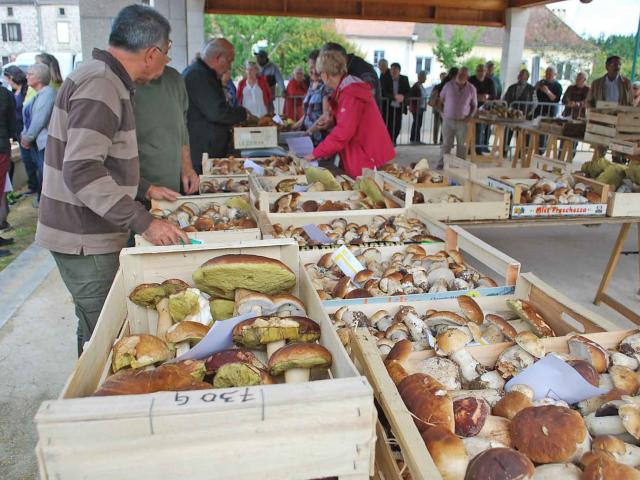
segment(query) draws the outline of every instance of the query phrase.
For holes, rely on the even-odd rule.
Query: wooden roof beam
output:
[[[514,8],[525,8],[545,5],[557,0],[510,0],[508,6]]]

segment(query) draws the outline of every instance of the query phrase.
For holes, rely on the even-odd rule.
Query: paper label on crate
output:
[[[499,180],[491,177],[488,177],[485,182],[487,186],[494,188],[499,190],[508,192],[512,194],[516,192],[514,187]]]
[[[505,391],[510,391],[514,385],[523,384],[528,386],[534,390],[534,400],[539,400],[545,398],[550,398],[558,400],[563,400],[569,404],[575,403],[605,394],[607,390],[595,387],[584,379],[577,371],[560,358],[554,355],[547,355],[511,379],[505,386]]]
[[[311,138],[308,136],[300,136],[302,137],[291,138],[287,139],[287,143],[289,151],[294,153],[297,156],[303,158],[312,153],[314,148]]]
[[[303,185],[295,184],[293,190],[295,192],[307,192],[309,187],[309,185]]]
[[[258,175],[264,175],[265,171],[263,167],[257,164],[251,160],[249,159],[248,159],[244,161],[243,167],[245,170],[250,168],[253,172],[254,173]]]
[[[607,204],[570,204],[548,205],[521,204],[512,206],[512,218],[537,217],[568,216],[604,216],[606,213]]]
[[[192,359],[196,359],[200,360],[205,359],[214,353],[233,347],[232,336],[232,331],[235,326],[242,321],[252,318],[257,315],[254,311],[228,319],[216,321],[209,330],[206,336],[201,340],[192,348],[181,356],[177,357],[174,361],[179,361]]]
[[[347,247],[343,245],[333,253],[331,257],[334,262],[341,270],[345,275],[353,279],[358,272],[359,272],[365,269]]]
[[[330,244],[335,242],[325,235],[317,226],[312,224],[301,226],[307,234],[311,240],[318,242],[322,244]]]

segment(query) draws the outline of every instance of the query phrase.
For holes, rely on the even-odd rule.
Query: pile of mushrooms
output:
[[[193,202],[185,202],[173,211],[167,209],[153,208],[150,212],[154,217],[168,220],[181,228],[186,232],[196,232],[211,231],[232,230],[256,228],[258,223],[251,216],[249,203],[245,197],[240,196],[229,199],[225,203],[213,202],[199,206]]]
[[[436,197],[432,196],[426,200],[421,192],[415,191],[413,197],[412,203],[415,204],[441,204],[456,203],[460,203],[465,202],[463,198],[455,194],[449,193],[444,193]],[[401,192],[395,192],[394,194],[400,198],[404,199],[404,193],[399,196]]]
[[[292,157],[288,156],[284,157],[273,156],[268,158],[252,159],[253,162],[264,168],[264,175],[268,176],[285,175],[283,174],[298,175],[304,173],[303,169],[297,165],[296,160]],[[211,175],[218,175],[241,174],[249,173],[250,169],[244,168],[245,158],[236,158],[232,156],[228,158],[214,159],[212,168],[205,173]]]
[[[431,171],[427,159],[422,159],[412,167],[406,166],[402,166],[392,162],[386,164],[380,167],[379,169],[405,182],[415,184],[429,184],[442,185],[444,182],[444,178],[442,174],[436,171]]]
[[[304,265],[321,300],[359,298],[430,293],[467,290],[477,288],[498,286],[490,277],[483,276],[466,264],[460,252],[455,250],[443,251],[428,256],[420,245],[413,244],[406,247],[405,251],[392,254],[389,259],[384,259],[381,250],[374,248],[354,248],[353,253],[365,269],[356,274],[353,280],[346,276],[332,260],[333,251],[325,254],[315,263]]]
[[[295,178],[289,178],[279,181],[275,186],[275,192],[290,193],[296,191],[296,187],[302,187],[303,190],[309,192],[334,191],[348,191],[353,190],[351,181],[349,181],[345,176],[339,176],[335,180],[340,189],[334,190],[329,190],[325,184],[320,181],[309,182]]]
[[[577,182],[572,175],[563,175],[554,179],[548,178],[542,178],[532,185],[524,187],[520,202],[524,204],[547,205],[572,204],[602,203],[601,196],[593,190],[591,186],[581,182]]]
[[[244,179],[225,178],[217,179],[209,178],[211,179],[202,180],[200,184],[200,193],[204,194],[211,193],[244,193],[249,191],[248,180]]]
[[[344,218],[337,218],[328,223],[316,225],[332,242],[339,244],[356,245],[383,241],[388,242],[442,242],[443,240],[435,236],[431,235],[426,225],[420,220],[416,218],[408,218],[403,215],[386,217],[378,215],[373,217],[369,224],[360,224],[353,222],[349,222]],[[283,238],[294,238],[300,246],[316,245],[320,243],[310,239],[304,229],[298,226],[289,226],[284,228],[281,224],[277,223],[272,226],[276,237]]]
[[[566,337],[568,353],[547,352],[540,336],[554,333],[528,302],[519,301],[510,306],[527,320],[530,329],[518,332],[506,322],[493,322],[505,339],[514,343],[503,350],[493,366],[480,364],[467,348],[476,338],[471,304],[460,306],[467,319],[467,325],[440,323],[433,329],[433,314],[428,314],[424,320],[403,306],[395,315],[394,322],[403,316],[402,325],[420,326],[434,332],[434,341],[427,352],[412,360],[412,354],[419,342],[404,339],[397,341],[386,357],[385,364],[436,465],[445,479],[483,480],[488,478],[527,479],[640,479],[640,411],[640,381],[637,370],[640,358],[640,334],[636,331],[623,338],[615,350],[608,350],[585,336],[575,335]],[[555,398],[534,398],[534,390],[525,384],[514,385],[507,393],[504,388],[506,382],[545,355],[554,355],[564,360],[588,382],[605,390],[606,394],[571,405]]]

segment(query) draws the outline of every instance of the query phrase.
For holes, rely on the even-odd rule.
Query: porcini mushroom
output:
[[[281,348],[272,354],[269,359],[268,368],[272,375],[278,376],[284,373],[286,383],[295,383],[308,382],[310,377],[310,372],[312,368],[320,367],[325,369],[330,367],[332,363],[332,357],[330,352],[322,345],[310,343],[292,343]]]
[[[200,341],[207,334],[209,327],[200,323],[186,320],[184,320],[173,325],[167,330],[166,337],[167,342],[174,344],[176,351],[175,356],[179,357],[187,351],[194,345]]]
[[[252,292],[238,298],[236,299],[236,309],[238,314],[241,315],[251,312],[256,314],[256,316],[263,316],[275,314],[276,308],[273,300],[270,296],[256,292]]]
[[[234,343],[241,345],[247,348],[257,348],[266,347],[268,357],[270,358],[275,351],[284,346],[287,340],[297,340],[299,336],[299,330],[300,324],[296,321],[290,318],[273,316],[266,316],[264,317],[258,317],[246,320],[239,323],[234,327],[232,334]]]
[[[276,315],[285,317],[298,316],[306,316],[306,311],[305,306],[301,300],[294,296],[289,294],[280,294],[272,297],[273,304],[275,308]]]
[[[141,368],[165,361],[171,357],[171,353],[167,344],[161,339],[155,336],[146,334],[137,334],[123,337],[115,343],[112,349],[112,370],[114,373],[126,367],[135,368]]]
[[[511,448],[491,448],[480,453],[470,461],[464,479],[467,480],[485,480],[489,479],[512,480],[530,480],[534,478],[535,468],[533,464],[529,458],[523,454]]]
[[[151,309],[156,309],[158,314],[156,335],[164,341],[166,332],[172,324],[171,316],[168,307],[168,295],[166,289],[160,284],[156,283],[140,284],[130,293],[129,298],[132,302],[139,306]]]

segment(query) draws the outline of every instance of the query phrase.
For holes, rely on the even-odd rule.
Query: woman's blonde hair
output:
[[[340,51],[327,51],[321,52],[316,61],[316,69],[318,73],[324,72],[326,74],[330,76],[342,76],[347,73],[346,58]]]

